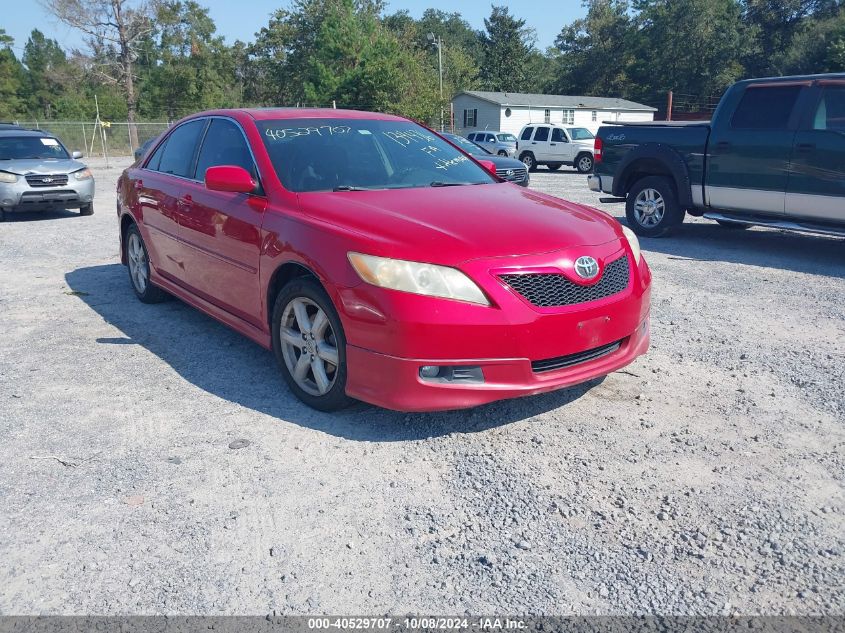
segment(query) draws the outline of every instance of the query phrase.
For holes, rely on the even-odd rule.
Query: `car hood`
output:
[[[621,228],[612,217],[593,208],[535,192],[505,182],[485,185],[364,191],[301,193],[299,199],[302,211],[321,221],[338,226],[372,243],[361,247],[370,254],[451,265],[474,259],[538,254],[575,246],[599,245],[622,237]]]
[[[86,167],[85,163],[72,159],[18,159],[7,161],[0,161],[0,171],[4,171],[20,175],[35,174],[68,174]]]
[[[497,169],[524,169],[525,165],[520,161],[516,159],[490,154],[473,154],[473,158],[480,161],[485,160],[494,163]]]

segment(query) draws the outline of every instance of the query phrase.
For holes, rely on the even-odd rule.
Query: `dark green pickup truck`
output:
[[[640,235],[653,238],[664,235],[681,224],[686,213],[709,218],[734,229],[757,225],[845,236],[845,73],[748,80],[733,85],[725,94],[709,123],[637,123],[602,126],[595,141],[595,169],[588,182],[591,190],[604,192],[626,202],[626,215],[631,228]]]

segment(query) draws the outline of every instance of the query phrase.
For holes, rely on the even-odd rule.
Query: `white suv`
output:
[[[519,158],[531,172],[539,165],[546,165],[551,170],[558,170],[563,164],[573,166],[581,173],[588,173],[592,171],[594,162],[593,156],[594,136],[587,128],[567,126],[557,124],[530,124],[523,127],[519,135]]]

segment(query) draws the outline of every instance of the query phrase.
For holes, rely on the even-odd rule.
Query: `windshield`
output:
[[[513,134],[506,133],[502,133],[497,135],[497,139],[501,142],[516,143],[517,139]]]
[[[364,119],[283,119],[257,122],[270,158],[285,189],[296,192],[337,191],[364,189],[391,189],[423,187],[484,184],[496,182],[490,173],[445,141],[424,128],[411,122]]]
[[[475,155],[490,155],[489,151],[469,140],[456,134],[443,134],[447,139],[457,145],[466,152]]]
[[[65,159],[69,157],[66,150],[56,139],[51,137],[22,136],[20,137],[0,137],[0,160],[39,159]]]
[[[585,128],[578,127],[576,128],[567,128],[567,129],[572,140],[591,140],[595,138],[593,134],[589,130]]]

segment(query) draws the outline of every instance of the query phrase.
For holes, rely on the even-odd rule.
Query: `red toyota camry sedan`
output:
[[[493,172],[430,130],[400,117],[355,111],[304,109],[217,110],[191,116],[177,123],[119,178],[118,188],[121,252],[135,294],[149,304],[173,294],[274,352],[284,378],[295,395],[313,408],[332,411],[358,399],[391,409],[413,411],[453,409],[562,388],[612,372],[630,363],[648,349],[650,272],[634,234],[602,212],[501,181]]]

